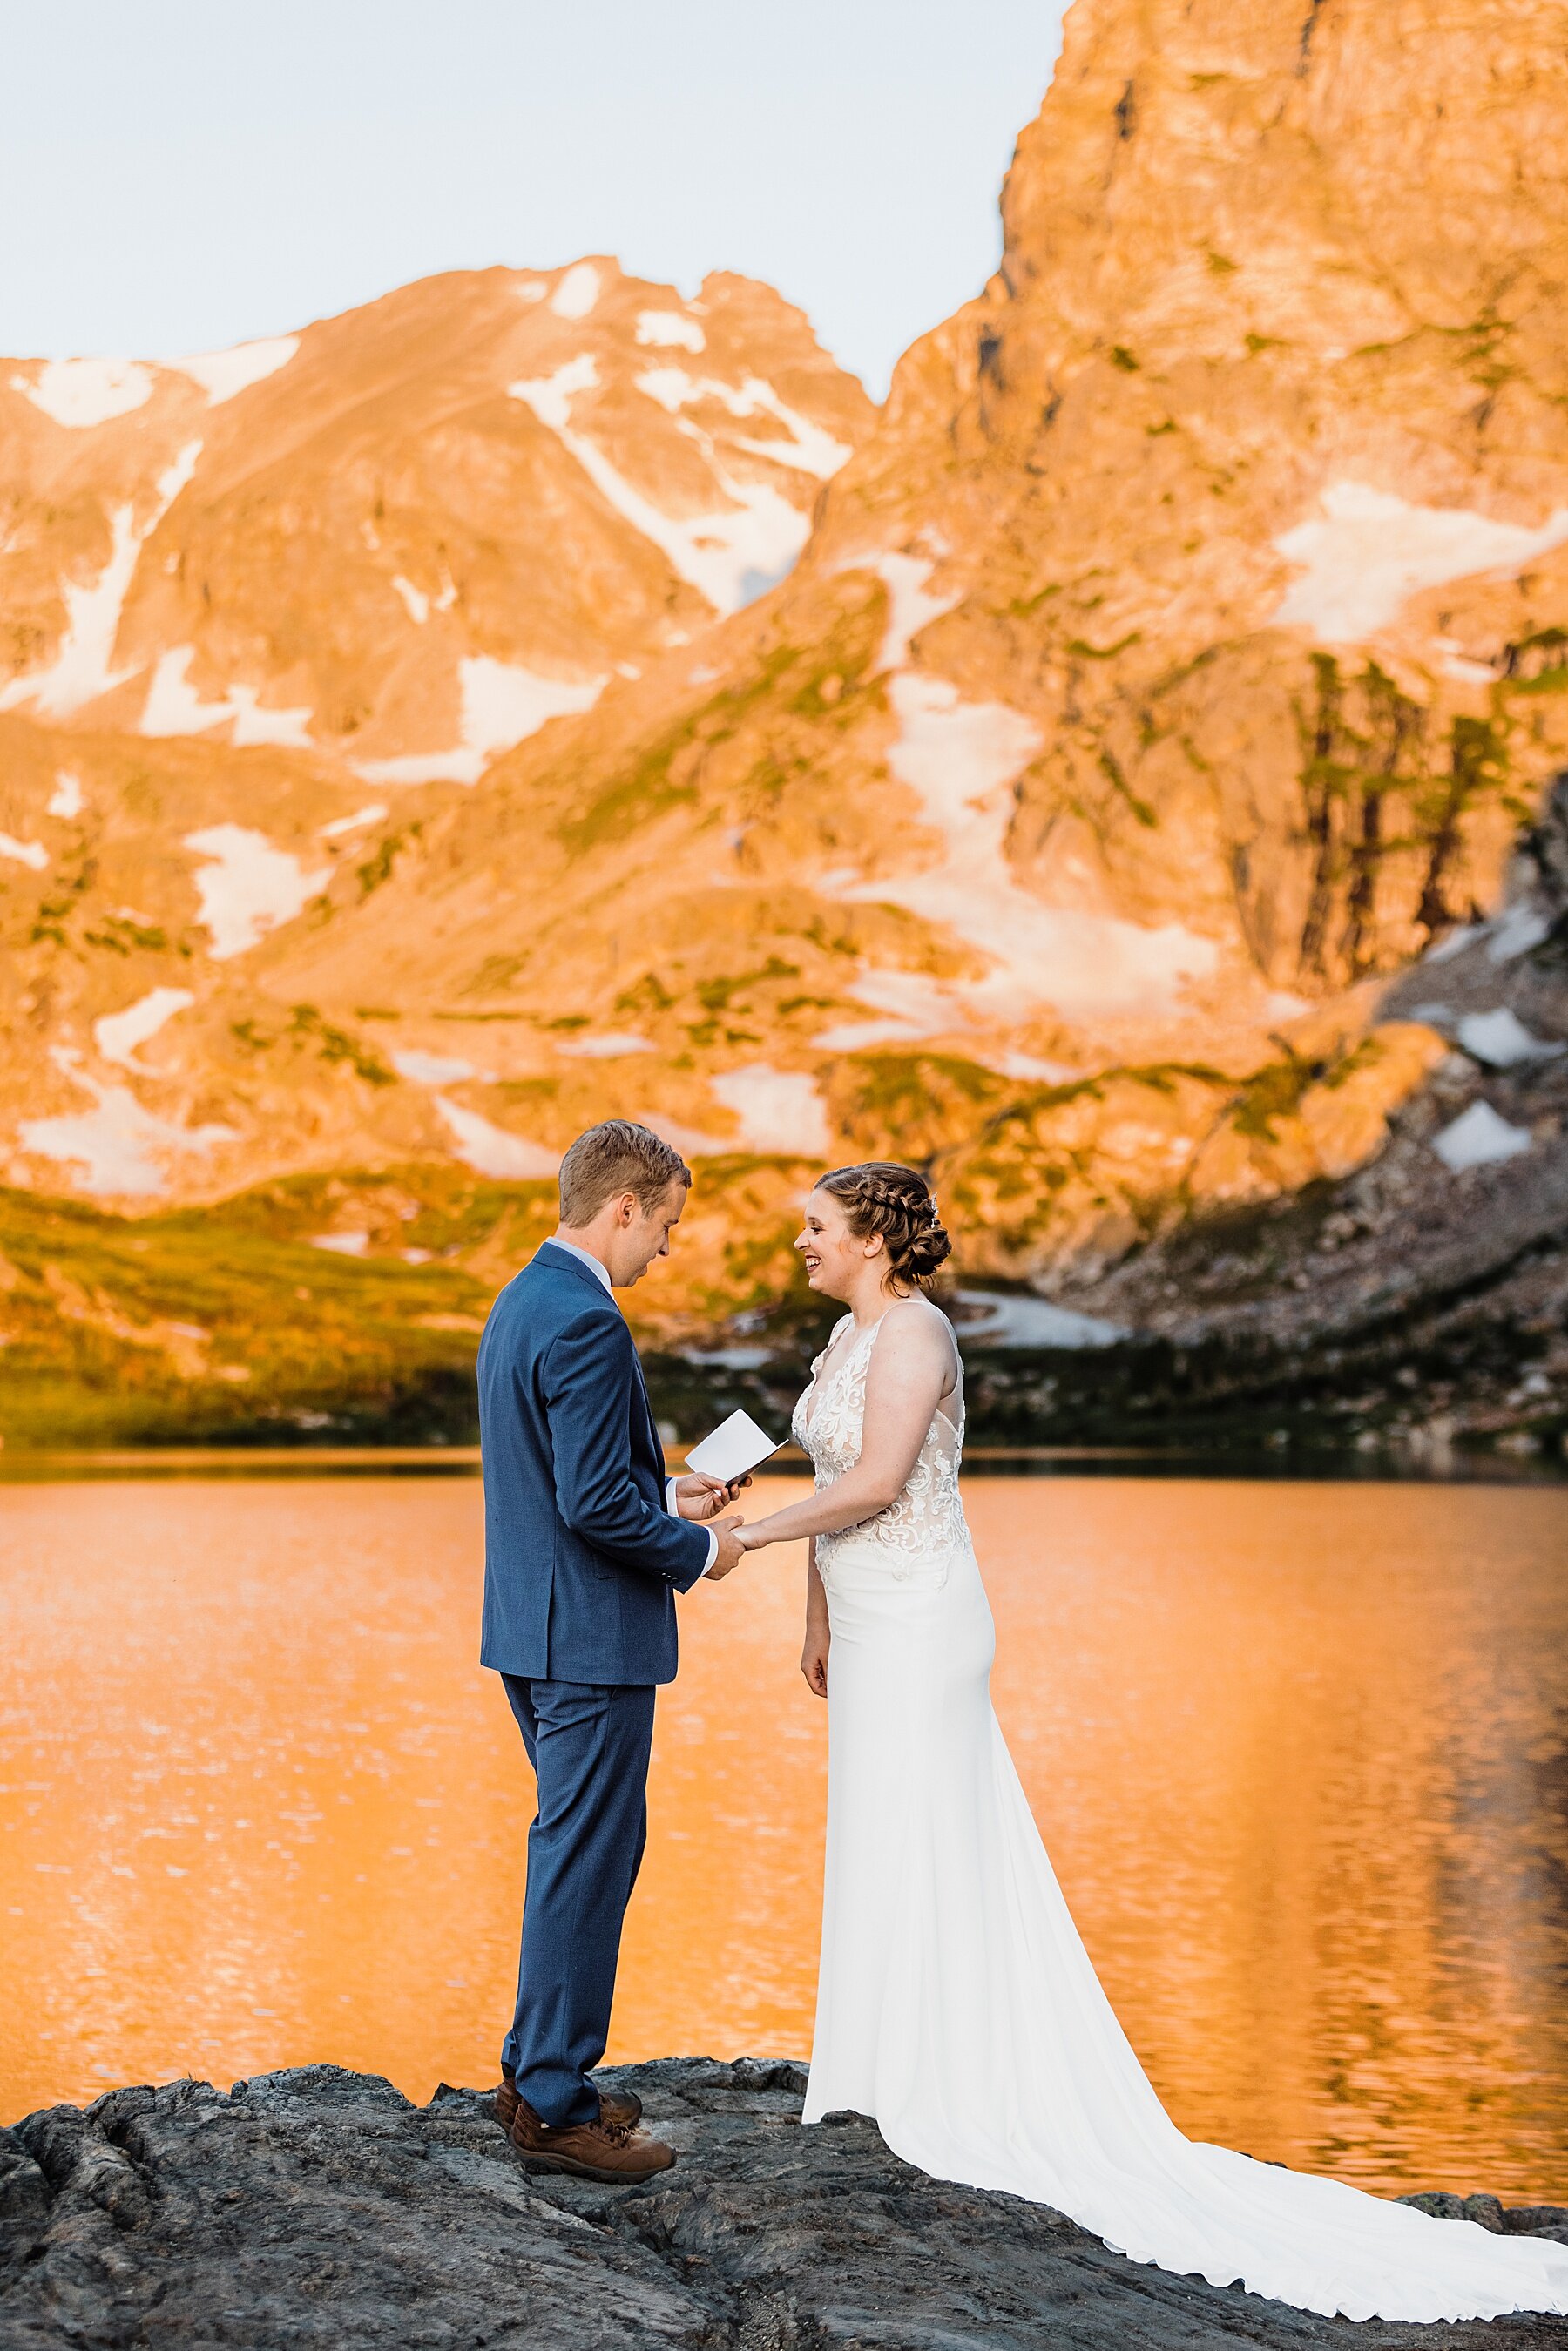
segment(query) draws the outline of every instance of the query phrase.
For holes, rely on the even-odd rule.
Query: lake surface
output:
[[[1128,2032],[1175,2117],[1189,2134],[1381,2187],[1437,2186],[1568,2201],[1568,1494],[1564,1489],[998,1478],[971,1480],[966,1495],[999,1629],[997,1706],[1069,1900]],[[218,2081],[318,2059],[384,2073],[421,2100],[437,2082],[490,2083],[511,2001],[530,1783],[509,1711],[476,1657],[482,1508],[476,1481],[379,1479],[0,1487],[0,2120],[116,2083],[194,2073]],[[612,2055],[809,2051],[826,1766],[824,1713],[798,1677],[800,1554],[771,1552],[683,1602],[684,1672],[660,1700],[649,1855],[629,1922]]]

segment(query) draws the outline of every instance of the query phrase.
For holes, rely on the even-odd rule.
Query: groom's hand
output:
[[[732,1498],[730,1490],[723,1482],[698,1473],[689,1473],[676,1478],[674,1487],[677,1513],[684,1520],[708,1521],[714,1520]]]
[[[745,1553],[740,1539],[741,1520],[737,1517],[714,1521],[712,1531],[717,1539],[717,1550],[713,1562],[706,1572],[707,1580],[719,1580],[728,1574]]]

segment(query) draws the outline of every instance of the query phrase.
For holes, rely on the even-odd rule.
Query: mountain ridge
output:
[[[593,703],[491,742],[492,663],[546,662],[536,640],[473,637],[434,695],[414,686],[444,590],[430,533],[404,543],[354,475],[361,547],[402,650],[361,662],[362,726],[312,684],[308,734],[328,708],[338,783],[310,831],[303,740],[248,749],[252,820],[235,795],[179,837],[206,862],[157,949],[122,933],[119,1002],[77,986],[96,883],[4,867],[39,933],[23,1089],[60,1158],[13,1153],[12,1182],[55,1181],[84,1122],[156,1116],[187,1142],[144,1141],[167,1198],[211,1197],[296,1171],[462,1164],[489,1180],[540,1180],[577,1127],[611,1112],[650,1118],[699,1161],[798,1164],[884,1151],[937,1169],[972,1271],[1121,1304],[1157,1332],[1185,1234],[1352,1186],[1411,1134],[1438,1173],[1414,1187],[1438,1222],[1531,1185],[1562,1147],[1555,1098],[1554,911],[1515,964],[1483,954],[1458,1027],[1411,974],[1504,904],[1511,860],[1568,763],[1568,235],[1552,128],[1568,117],[1562,0],[1416,0],[1396,37],[1372,2],[1075,0],[1055,78],[1008,175],[1003,265],[979,296],[911,349],[876,419],[798,341],[816,409],[779,360],[704,376],[724,303],[664,307],[582,261],[525,300],[497,285],[508,355],[488,400],[572,514],[617,515],[665,580],[656,609],[624,588],[632,655],[602,656]],[[224,695],[232,737],[308,705],[286,647],[272,666],[165,674],[165,694]],[[1466,1043],[1466,1019],[1522,1023],[1540,1075],[1525,1125]],[[128,1081],[89,1058],[99,1028],[184,994]],[[767,548],[792,471],[800,560],[751,601],[747,550]],[[1439,1101],[1528,1138],[1450,1167]],[[590,533],[559,604],[614,597]],[[189,904],[195,885],[231,926],[202,952]],[[676,1286],[664,1312],[672,1330],[722,1301]],[[690,467],[737,492],[717,529]]]

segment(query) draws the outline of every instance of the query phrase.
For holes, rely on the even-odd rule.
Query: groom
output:
[[[628,2183],[673,2165],[674,2150],[635,2128],[642,2109],[635,2096],[601,2094],[589,2078],[606,2044],[622,1921],[643,1854],[655,1687],[676,1674],[675,1592],[728,1573],[741,1555],[737,1518],[720,1518],[728,1491],[706,1477],[664,1478],[662,1448],[632,1338],[612,1293],[635,1283],[667,1250],[693,1177],[679,1155],[648,1128],[612,1119],[579,1136],[560,1164],[560,1228],[497,1298],[477,1353],[486,1533],[482,1663],[499,1671],[538,1782],[538,1812],[530,1829],[517,2001],[503,2053],[497,2115],[530,2166]]]

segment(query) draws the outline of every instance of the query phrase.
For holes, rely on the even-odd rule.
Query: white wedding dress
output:
[[[1129,2257],[1328,2315],[1425,2321],[1568,2310],[1568,2247],[1533,2237],[1504,2237],[1185,2137],[1166,2114],[1104,1996],[1055,1879],[989,1700],[995,1628],[959,1499],[962,1382],[930,1429],[905,1489],[877,1517],[816,1542],[831,1631],[828,1681],[830,1771],[823,1927],[816,2027],[804,2122],[846,2108],[873,2118],[893,2151],[934,2177],[1019,2195],[1063,2212]],[[792,1424],[823,1489],[856,1463],[877,1322],[854,1335],[820,1384],[821,1355]]]

